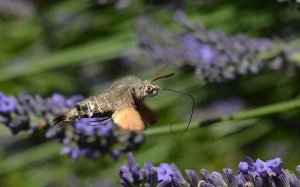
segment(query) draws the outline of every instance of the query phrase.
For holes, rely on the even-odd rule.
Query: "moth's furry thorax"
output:
[[[125,77],[120,79],[114,82],[110,88],[108,89],[120,90],[125,89],[129,87],[133,87],[135,92],[135,96],[140,99],[142,99],[147,96],[154,96],[158,94],[159,86],[148,80],[143,80],[135,76],[127,76]]]

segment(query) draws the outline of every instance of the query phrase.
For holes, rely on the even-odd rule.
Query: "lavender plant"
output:
[[[60,153],[69,155],[74,159],[80,156],[85,156],[89,158],[95,159],[104,154],[108,153],[115,159],[119,157],[123,152],[134,149],[143,142],[144,137],[143,134],[131,133],[130,134],[120,133],[115,127],[111,119],[105,120],[88,118],[84,118],[76,121],[74,125],[70,125],[64,128],[58,128],[51,125],[51,122],[54,117],[64,112],[78,102],[84,98],[78,95],[70,98],[66,98],[59,94],[54,94],[49,98],[45,99],[37,95],[33,96],[29,94],[25,93],[20,94],[16,97],[10,96],[0,93],[0,122],[10,129],[13,134],[17,134],[21,131],[26,131],[31,134],[42,133],[47,140],[53,139],[57,139],[65,146]],[[96,120],[97,122],[92,122]]]
[[[216,186],[220,187],[250,186],[257,186],[261,187],[266,186],[271,186],[300,187],[300,179],[290,170],[281,168],[282,161],[279,157],[265,162],[259,159],[254,162],[250,157],[247,157],[246,162],[240,162],[238,168],[238,172],[234,173],[233,169],[227,168],[223,168],[224,175],[215,171],[211,173],[204,169],[200,169],[199,173],[193,170],[187,169],[185,171],[188,177],[187,179],[184,179],[183,175],[175,164],[171,164],[163,163],[159,166],[155,166],[149,162],[145,163],[143,168],[140,168],[135,159],[132,153],[128,153],[128,166],[122,166],[119,171],[120,181],[123,186],[175,186],[212,187]],[[300,166],[297,166],[297,172],[300,173],[299,168]]]
[[[297,57],[296,61],[300,61],[297,56],[299,56],[300,48],[296,46],[292,46],[280,39],[274,40],[266,38],[250,38],[242,34],[234,36],[229,36],[219,31],[209,31],[200,23],[192,24],[183,12],[178,11],[174,17],[176,21],[183,30],[176,32],[151,20],[147,17],[140,18],[137,23],[137,37],[142,50],[141,55],[143,60],[147,59],[151,62],[166,62],[178,66],[189,65],[195,68],[196,75],[199,79],[212,82],[222,82],[235,79],[240,75],[257,73],[265,69],[270,70],[276,70],[283,69],[290,70],[297,66],[291,62]]]

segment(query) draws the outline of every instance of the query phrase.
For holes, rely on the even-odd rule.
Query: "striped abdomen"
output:
[[[76,108],[77,114],[79,118],[84,117],[91,117],[103,114],[108,113],[114,110],[114,105],[112,102],[114,101],[107,100],[110,98],[106,97],[109,95],[106,93],[104,93],[97,96],[93,96],[86,99],[80,102],[73,107]]]
[[[75,120],[73,119],[85,118],[96,117],[101,115],[110,113],[114,110],[115,106],[114,101],[110,99],[109,94],[110,93],[102,93],[101,95],[95,96],[90,97],[79,102],[69,110],[69,112],[55,118],[53,121],[54,124],[57,124],[61,122],[69,122]]]

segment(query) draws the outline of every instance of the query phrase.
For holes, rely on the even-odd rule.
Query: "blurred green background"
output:
[[[66,96],[78,94],[88,96],[98,93],[109,86],[113,80],[131,74],[144,79],[150,78],[159,68],[159,64],[144,64],[143,61],[133,62],[129,58],[141,50],[137,43],[135,22],[139,16],[148,15],[171,27],[174,25],[172,17],[175,9],[182,9],[192,21],[201,22],[209,29],[221,30],[230,35],[244,33],[250,37],[282,38],[289,40],[299,37],[300,14],[292,4],[280,3],[274,0],[263,1],[259,0],[235,1],[231,0],[203,1],[194,0],[186,1],[181,0],[171,1],[146,0],[142,1],[126,0],[115,1],[71,0],[54,1],[48,0],[0,0],[0,91],[8,95],[16,95],[22,91],[47,97],[55,93],[61,93]],[[188,168],[197,170],[205,168],[211,171],[229,167],[236,171],[239,162],[250,156],[254,159],[259,158],[264,160],[279,157],[283,159],[285,168],[295,171],[296,164],[300,164],[300,139],[300,110],[286,111],[265,117],[255,118],[237,122],[227,122],[191,130],[182,135],[173,135],[169,132],[161,134],[154,129],[163,126],[168,128],[172,121],[178,121],[182,125],[186,125],[191,108],[190,101],[173,93],[163,92],[156,97],[147,99],[146,103],[160,116],[160,123],[150,128],[145,142],[135,153],[138,162],[142,164],[147,160],[157,164],[163,162],[174,163],[183,171]],[[126,163],[126,154],[116,161],[107,156],[101,157],[95,161],[84,158],[77,160],[59,154],[61,146],[57,141],[39,142],[26,131],[13,137],[5,125],[0,125],[0,186],[8,187],[57,186],[120,186],[117,173],[120,166]],[[222,115],[222,110],[229,108],[236,112],[260,107],[299,98],[299,73],[287,74],[285,70],[273,72],[266,71],[253,75],[247,75],[226,83],[206,83],[197,79],[191,67],[177,68],[172,66],[167,70],[176,72],[176,76],[159,82],[160,86],[174,89],[192,94],[196,101],[193,124],[201,120]]]

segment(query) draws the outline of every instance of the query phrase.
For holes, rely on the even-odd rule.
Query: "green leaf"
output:
[[[30,60],[28,62],[24,63],[15,64],[0,68],[0,81],[6,80],[23,76],[41,72],[56,68],[59,68],[70,65],[76,65],[85,64],[92,60],[96,60],[102,62],[111,58],[119,56],[127,49],[134,46],[134,40],[132,35],[124,34],[109,38],[101,39],[82,45],[68,49],[66,49],[56,52],[49,56]]]

